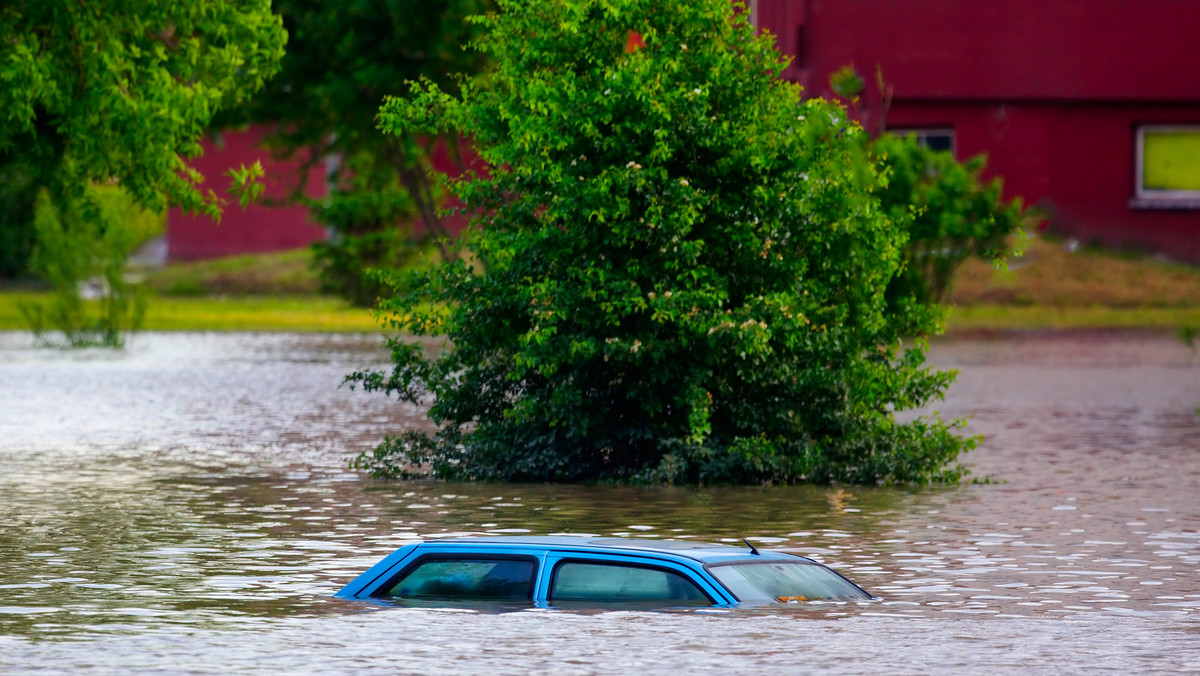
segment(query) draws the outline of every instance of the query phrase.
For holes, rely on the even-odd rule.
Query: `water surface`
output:
[[[1031,334],[936,343],[932,360],[962,373],[939,410],[951,417],[970,416],[969,432],[986,436],[981,448],[964,458],[976,474],[997,483],[919,489],[776,487],[703,489],[705,497],[754,543],[804,553],[836,567],[884,599],[865,605],[824,604],[751,611],[573,613],[537,610],[503,613],[371,608],[330,598],[335,590],[384,554],[412,539],[470,533],[583,533],[735,541],[730,530],[684,489],[372,482],[347,469],[346,460],[390,431],[427,423],[419,409],[337,386],[345,372],[387,360],[374,337],[253,334],[147,334],[120,352],[34,350],[23,334],[0,333],[0,668],[7,672],[43,669],[122,673],[131,669],[194,673],[370,670],[431,673],[524,672],[540,667],[566,673],[782,668],[844,672],[1063,671],[1105,669],[1144,672],[1200,669],[1200,375],[1200,358],[1170,338],[1128,333]]]

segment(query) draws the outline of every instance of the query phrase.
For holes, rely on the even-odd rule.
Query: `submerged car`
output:
[[[338,597],[399,602],[405,606],[463,602],[501,602],[528,603],[538,607],[634,605],[643,606],[726,606],[824,600],[871,600],[873,596],[831,569],[808,558],[784,552],[689,541],[573,536],[492,536],[432,540],[401,547],[340,590]]]

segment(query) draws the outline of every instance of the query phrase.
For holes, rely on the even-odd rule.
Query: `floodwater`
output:
[[[986,438],[964,461],[993,483],[918,489],[819,487],[704,489],[705,498],[756,544],[800,552],[829,563],[882,598],[878,602],[695,612],[572,612],[534,609],[503,613],[370,607],[330,597],[339,587],[386,553],[413,538],[468,533],[591,533],[731,541],[732,533],[684,489],[372,482],[345,468],[347,460],[390,430],[427,423],[418,409],[337,386],[345,372],[387,361],[375,337],[250,334],[146,334],[121,352],[36,350],[24,334],[0,334],[0,672],[319,673],[526,673],[722,672],[961,673],[1175,672],[1200,670],[1200,357],[1169,337],[1126,333],[1047,333],[938,342],[932,360],[962,373],[939,408],[946,417],[971,416],[969,430]]]

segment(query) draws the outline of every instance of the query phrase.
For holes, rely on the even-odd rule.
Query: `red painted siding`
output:
[[[185,261],[243,254],[287,250],[306,246],[325,237],[325,229],[310,220],[306,207],[296,205],[272,206],[259,202],[244,208],[234,202],[226,206],[219,224],[204,216],[183,214],[177,207],[169,214],[167,228],[167,255],[169,261]],[[211,188],[219,195],[224,195],[230,181],[224,174],[229,168],[261,161],[265,171],[264,198],[285,200],[297,186],[299,162],[272,159],[269,152],[259,146],[264,133],[262,129],[252,128],[248,130],[224,132],[217,138],[204,141],[204,154],[190,163],[206,177],[205,190]],[[324,195],[324,165],[318,165],[308,172],[307,195],[317,197]]]
[[[1009,0],[991,3],[962,0],[755,0],[758,25],[776,35],[780,48],[798,58],[785,75],[805,86],[806,94],[829,96],[828,75],[842,66],[853,65],[865,81],[861,120],[868,129],[880,128],[881,96],[874,82],[877,65],[894,92],[884,121],[887,128],[953,128],[957,155],[988,154],[990,173],[1003,177],[1007,194],[1041,207],[1051,218],[1051,227],[1084,240],[1150,249],[1180,259],[1200,262],[1200,210],[1134,208],[1136,128],[1146,124],[1200,124],[1200,3],[1195,0]]]
[[[1084,100],[1188,100],[1200,102],[1200,60],[1196,46],[1200,29],[1200,4],[1194,0],[1006,0],[995,2],[964,0],[759,0],[761,5],[807,6],[808,10],[809,61],[817,75],[851,63],[873,77],[876,62],[882,64],[886,78],[904,98]],[[824,89],[824,80],[805,83],[814,89]]]
[[[455,178],[467,173],[472,173],[482,176],[487,176],[487,167],[466,139],[456,139],[453,148],[444,139],[440,139],[430,153],[429,161],[434,171],[442,173],[451,178]],[[442,224],[451,236],[458,237],[467,226],[470,216],[460,213],[442,215]],[[461,207],[461,202],[449,196],[443,206],[447,209]],[[414,232],[429,232],[423,222],[418,217],[413,224]]]
[[[204,154],[191,162],[207,179],[205,189],[211,188],[223,196],[230,182],[224,173],[230,168],[261,161],[266,173],[264,199],[245,208],[235,203],[227,204],[220,224],[202,216],[186,215],[174,208],[169,215],[167,229],[168,260],[183,261],[222,257],[240,254],[288,250],[307,246],[326,237],[326,230],[314,221],[305,206],[265,203],[270,200],[285,202],[296,187],[301,162],[275,159],[260,144],[264,136],[263,128],[253,127],[247,130],[226,132],[204,142]],[[454,154],[445,143],[440,142],[433,148],[431,161],[434,168],[451,176],[458,176],[465,169],[484,173],[485,167],[466,142],[459,141]],[[321,197],[326,193],[325,168],[323,162],[309,171],[306,193],[309,197]],[[444,218],[444,225],[452,236],[458,236],[467,225],[467,216],[456,214]],[[414,232],[426,232],[426,227],[417,217],[412,224]]]

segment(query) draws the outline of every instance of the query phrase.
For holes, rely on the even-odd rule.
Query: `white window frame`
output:
[[[1149,125],[1139,125],[1136,130],[1135,151],[1134,197],[1129,206],[1136,208],[1152,208],[1169,209],[1173,208],[1200,209],[1200,190],[1173,190],[1147,189],[1144,185],[1144,146],[1147,133],[1177,132],[1182,133],[1200,133],[1200,125],[1190,124],[1153,124]]]

